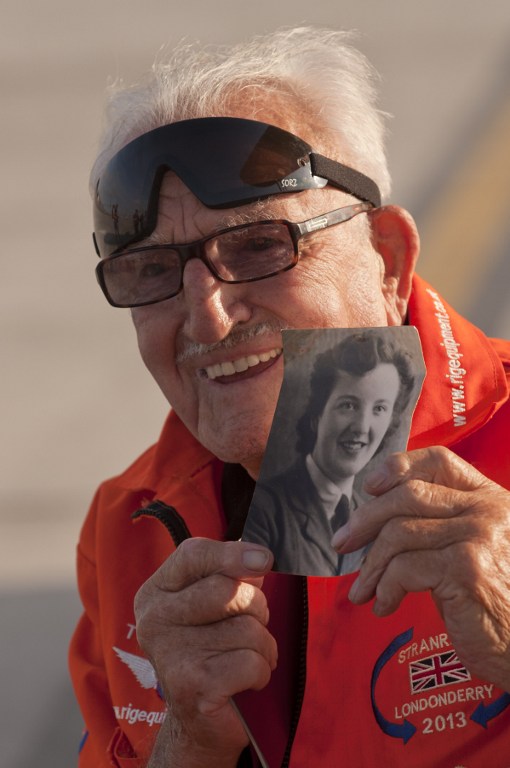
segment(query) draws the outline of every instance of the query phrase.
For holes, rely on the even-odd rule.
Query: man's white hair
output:
[[[251,119],[266,105],[284,105],[295,116],[295,123],[308,126],[318,143],[314,148],[355,167],[369,176],[377,183],[384,199],[388,196],[391,183],[384,150],[384,114],[377,109],[377,74],[363,54],[349,44],[353,33],[309,27],[301,27],[276,31],[233,46],[205,47],[183,43],[172,49],[161,51],[150,73],[140,83],[126,88],[119,84],[112,86],[105,113],[105,121],[98,156],[91,173],[91,186],[93,190],[102,170],[111,157],[132,139],[157,127],[185,119],[212,116],[229,116],[237,103],[249,107]]]

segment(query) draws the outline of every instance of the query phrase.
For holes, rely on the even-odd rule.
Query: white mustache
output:
[[[179,364],[194,358],[222,350],[228,350],[257,337],[269,334],[279,333],[287,327],[277,321],[265,321],[246,328],[240,327],[234,328],[227,337],[218,342],[211,344],[206,344],[190,342],[176,355],[176,363]]]

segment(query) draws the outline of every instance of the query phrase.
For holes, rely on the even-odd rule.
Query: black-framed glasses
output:
[[[196,258],[202,261],[219,281],[230,283],[245,283],[261,280],[277,275],[294,267],[299,259],[299,239],[321,230],[343,223],[375,207],[370,203],[362,202],[340,208],[298,223],[280,219],[259,221],[226,228],[191,243],[183,244],[155,244],[127,250],[101,260],[96,267],[97,279],[109,303],[120,308],[135,307],[157,303],[174,297],[182,290],[184,269],[188,261]]]

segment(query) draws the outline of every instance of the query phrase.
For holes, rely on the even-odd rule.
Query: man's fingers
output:
[[[445,550],[424,550],[420,552],[406,552],[395,557],[387,567],[377,585],[373,610],[378,616],[387,616],[396,610],[407,593],[430,591],[441,613],[451,640],[460,658],[472,674],[480,675],[491,681],[508,679],[508,644],[509,640],[508,603],[510,585],[507,578],[502,579],[496,567],[488,575],[483,566],[488,557],[487,551],[481,555],[479,543],[464,543]],[[350,599],[357,603],[363,602],[359,584],[355,582],[351,590]],[[471,592],[473,583],[477,585],[476,593]]]
[[[264,575],[272,568],[273,558],[271,552],[266,548],[256,544],[245,542],[220,542],[202,538],[190,538],[183,542],[154,575],[154,582],[160,589],[171,592],[178,592],[191,584],[214,574],[222,574],[234,579],[251,580]]]
[[[472,466],[445,448],[440,446],[407,452],[391,454],[374,471],[369,473],[365,479],[364,487],[367,492],[373,495],[379,495],[412,479],[420,479],[426,482],[466,491],[471,491],[482,487],[490,482]]]
[[[378,616],[386,616],[396,610],[407,593],[424,591],[437,589],[443,577],[443,559],[440,551],[418,553],[403,553],[392,561],[378,583],[376,591],[376,599],[373,609]]]
[[[437,550],[452,546],[463,541],[470,529],[468,522],[463,518],[457,518],[448,522],[442,520],[409,518],[403,519],[399,518],[390,521],[386,524],[370,549],[361,569],[357,587],[357,602],[365,602],[374,596],[379,581],[391,562],[395,557],[407,552],[412,552]]]
[[[186,657],[195,657],[193,650],[197,650],[196,658],[201,659],[202,672],[212,675],[212,670],[217,668],[223,656],[242,649],[256,653],[266,660],[272,670],[276,665],[277,659],[277,649],[276,642],[268,630],[260,626],[254,617],[247,615],[240,615],[225,622],[218,622],[207,626],[180,628],[175,626],[173,644],[177,649],[181,645],[186,647],[185,653]]]
[[[375,595],[383,575],[395,558],[415,552],[427,552],[428,562],[432,562],[429,553],[436,550],[444,552],[447,548],[459,545],[474,534],[472,520],[462,517],[458,517],[450,521],[435,519],[402,518],[391,520],[386,524],[370,549],[363,564],[357,581],[355,602],[364,603]],[[451,549],[450,556],[455,550]]]
[[[266,599],[260,589],[252,584],[243,581],[239,581],[222,574],[215,574],[204,579],[194,582],[177,593],[160,590],[160,611],[165,620],[171,620],[172,624],[178,626],[197,626],[214,623],[240,614],[249,614],[266,626],[269,616]]]
[[[253,650],[245,648],[238,648],[201,664],[188,664],[184,671],[189,684],[195,692],[196,705],[200,713],[204,715],[212,715],[227,703],[230,698],[236,694],[249,689],[260,690],[268,684],[274,666],[269,664],[266,658]]]
[[[351,513],[348,523],[338,530],[333,537],[332,546],[342,554],[356,550],[374,540],[384,526],[391,520],[404,518],[432,518],[449,519],[467,510],[473,501],[468,493],[435,485],[419,480],[413,479],[388,491],[388,492],[361,505]]]
[[[272,635],[253,616],[243,615],[205,626],[181,627],[175,625],[164,644],[159,643],[159,649],[164,658],[164,675],[159,677],[168,697],[184,706],[186,702],[195,703],[215,701],[218,707],[236,693],[247,688],[260,689],[266,685],[277,663],[277,644]],[[141,646],[145,645],[143,636]]]

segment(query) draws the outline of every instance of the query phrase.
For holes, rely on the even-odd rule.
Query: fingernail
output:
[[[261,571],[265,570],[269,561],[269,554],[266,550],[253,549],[243,551],[242,559],[243,565],[248,569],[254,571]]]
[[[355,602],[359,588],[359,576],[353,583],[350,589],[348,596],[349,600],[353,602]]]
[[[387,484],[388,478],[388,474],[384,466],[380,466],[373,470],[368,473],[365,478],[364,486],[376,489],[383,487]]]
[[[333,536],[331,542],[334,549],[340,550],[345,544],[349,538],[351,533],[350,522],[347,522],[336,531]]]

